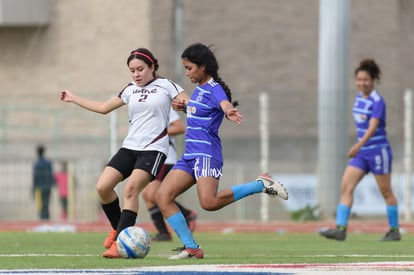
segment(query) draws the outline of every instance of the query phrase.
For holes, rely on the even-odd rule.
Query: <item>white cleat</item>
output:
[[[197,259],[202,259],[204,256],[203,250],[200,247],[195,249],[185,248],[180,248],[176,251],[179,251],[179,253],[175,255],[170,257],[169,259],[175,260],[176,259],[192,259],[190,258]]]
[[[266,173],[261,175],[256,179],[262,181],[265,187],[264,186],[263,192],[271,196],[272,197],[279,197],[285,200],[289,199],[288,198],[288,194],[286,190],[280,182],[273,180],[271,176]]]

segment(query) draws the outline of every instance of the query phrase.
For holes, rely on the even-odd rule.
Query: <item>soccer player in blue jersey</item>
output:
[[[257,180],[218,191],[219,181],[222,172],[223,160],[221,143],[218,132],[224,117],[239,124],[242,122],[242,116],[236,108],[237,104],[233,103],[230,89],[218,75],[219,66],[215,57],[210,48],[198,42],[185,49],[181,56],[186,75],[192,83],[199,83],[188,101],[173,101],[174,110],[181,110],[187,113],[187,126],[185,140],[185,149],[181,158],[167,175],[157,192],[157,203],[161,211],[184,245],[177,255],[173,256],[169,259],[204,258],[204,252],[195,241],[187,225],[184,217],[174,202],[175,198],[195,184],[200,204],[202,208],[208,211],[214,211],[245,197],[252,194],[264,192],[274,197],[279,197],[286,200],[288,196],[287,192],[279,182],[275,181],[267,174],[260,175]]]
[[[152,237],[152,241],[172,241],[172,237],[168,229],[163,216],[159,208],[156,203],[156,193],[162,181],[178,160],[176,145],[176,136],[185,133],[185,126],[177,112],[172,109],[171,108],[169,118],[168,132],[169,138],[169,147],[166,159],[158,174],[155,179],[146,186],[141,193],[154,225],[158,232],[155,236]],[[181,203],[175,202],[184,216],[191,232],[194,232],[196,226],[197,212],[186,208]]]
[[[398,210],[397,201],[391,186],[392,150],[386,134],[386,105],[384,99],[375,89],[374,85],[375,81],[379,81],[381,72],[379,67],[373,59],[366,59],[361,61],[360,65],[355,69],[355,81],[359,92],[356,96],[353,108],[353,115],[357,133],[357,141],[350,149],[348,153],[350,159],[342,178],[340,203],[337,207],[336,218],[336,228],[320,232],[321,235],[327,238],[342,241],[346,239],[346,233],[348,221],[353,201],[353,194],[356,187],[362,178],[369,172],[373,173],[380,191],[384,198],[386,203],[386,212],[390,229],[381,240],[384,241],[399,241],[401,237],[399,230]]]

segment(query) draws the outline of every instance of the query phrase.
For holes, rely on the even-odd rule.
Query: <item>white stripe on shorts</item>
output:
[[[382,148],[381,151],[382,156],[383,160],[383,171],[386,175],[387,174],[390,172],[388,153],[386,148]]]
[[[158,174],[158,168],[161,166],[159,165],[162,159],[163,154],[159,152],[158,152],[154,165],[152,169],[151,174],[155,176]]]

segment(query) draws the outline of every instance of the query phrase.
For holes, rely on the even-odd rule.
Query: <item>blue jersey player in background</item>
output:
[[[273,197],[279,197],[283,199],[288,199],[288,195],[283,187],[279,182],[275,181],[267,174],[260,175],[257,180],[239,185],[234,185],[218,192],[219,179],[222,174],[223,159],[221,142],[218,134],[220,126],[225,116],[229,120],[240,124],[243,118],[235,107],[237,104],[232,102],[230,89],[218,75],[218,63],[211,49],[199,42],[188,47],[181,56],[186,74],[192,83],[198,84],[190,98],[184,101],[173,101],[174,110],[181,110],[187,112],[187,125],[185,141],[185,149],[181,158],[167,175],[157,193],[157,203],[163,215],[179,237],[184,246],[180,251],[169,259],[204,258],[204,252],[195,241],[187,225],[184,217],[174,202],[175,198],[195,184],[200,204],[202,208],[208,211],[214,211],[245,197],[252,194],[265,192]]]
[[[353,194],[356,187],[362,178],[369,172],[373,173],[380,191],[384,198],[386,203],[386,211],[390,229],[381,240],[384,241],[399,241],[401,237],[399,230],[398,210],[397,201],[391,186],[392,150],[386,134],[386,105],[384,99],[374,87],[374,82],[379,81],[381,72],[379,67],[373,59],[366,59],[361,61],[360,65],[355,69],[355,77],[356,85],[359,91],[355,98],[353,109],[353,115],[357,133],[357,142],[350,149],[348,153],[350,159],[342,178],[340,203],[337,207],[336,218],[336,228],[320,232],[321,235],[327,238],[342,241],[346,239],[346,233],[348,221],[353,201]]]

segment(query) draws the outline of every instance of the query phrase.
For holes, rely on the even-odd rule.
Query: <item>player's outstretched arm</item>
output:
[[[106,114],[124,105],[124,102],[120,98],[116,96],[112,98],[105,102],[97,101],[90,100],[76,95],[68,90],[62,90],[60,95],[60,99],[65,102],[70,102],[75,104],[83,108],[97,113]]]
[[[238,123],[236,124],[241,124],[243,117],[235,107],[229,101],[225,100],[221,102],[220,105],[222,109],[225,114],[226,118],[231,121]]]

